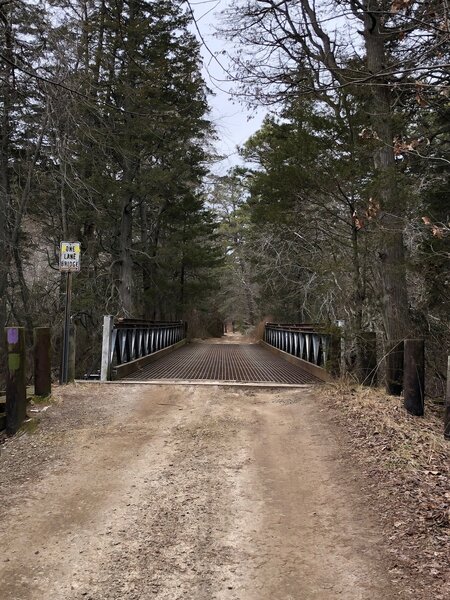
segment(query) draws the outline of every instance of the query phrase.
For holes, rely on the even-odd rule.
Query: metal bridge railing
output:
[[[182,321],[171,322],[159,321],[148,321],[129,319],[120,319],[116,320],[111,316],[105,316],[103,326],[102,356],[100,380],[105,381],[111,379],[111,375],[115,367],[134,361],[174,345],[186,338],[186,323]]]
[[[268,344],[287,353],[302,359],[319,367],[326,368],[329,362],[331,345],[331,335],[320,331],[321,326],[313,324],[285,324],[265,323],[264,341]]]

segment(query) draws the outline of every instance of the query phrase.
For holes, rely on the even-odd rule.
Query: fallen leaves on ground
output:
[[[339,383],[326,388],[325,399],[337,422],[349,433],[351,458],[359,463],[368,477],[376,505],[375,510],[379,511],[386,542],[393,559],[390,572],[407,585],[409,580],[415,598],[433,598],[440,600],[450,597],[450,443],[443,438],[443,427],[442,410],[437,407],[427,406],[425,417],[415,417],[406,413],[401,398],[389,396],[381,390]]]

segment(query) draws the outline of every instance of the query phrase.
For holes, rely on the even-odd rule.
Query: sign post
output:
[[[59,270],[66,273],[66,294],[64,322],[63,341],[60,380],[60,384],[67,384],[69,376],[69,342],[70,320],[71,305],[72,285],[72,273],[80,271],[80,242],[69,242],[65,241],[60,243],[60,255]]]

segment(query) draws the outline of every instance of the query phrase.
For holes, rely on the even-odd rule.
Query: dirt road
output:
[[[47,410],[37,431],[7,442],[0,458],[0,595],[3,600],[120,600],[174,599],[209,600],[388,600],[401,597],[389,579],[389,558],[383,555],[377,527],[377,515],[372,512],[359,475],[345,460],[333,427],[319,407],[320,388],[278,392],[212,387],[101,386],[95,384],[68,387],[61,402]]]

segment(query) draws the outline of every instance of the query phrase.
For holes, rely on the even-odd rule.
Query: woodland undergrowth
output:
[[[416,598],[429,598],[444,599],[450,596],[450,443],[443,438],[442,406],[430,404],[425,409],[425,417],[415,417],[408,414],[403,407],[403,399],[388,395],[381,389],[373,389],[340,382],[327,387],[324,394],[325,400],[333,414],[333,418],[349,433],[349,454],[370,481],[368,487],[383,528],[385,542],[393,558],[390,570],[394,580],[401,580]]]

